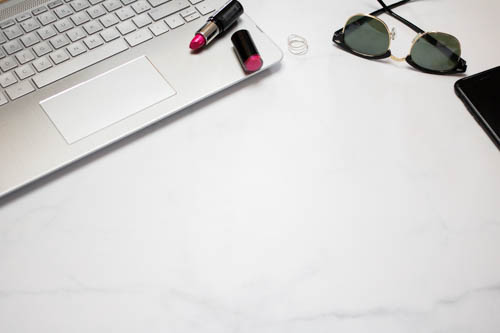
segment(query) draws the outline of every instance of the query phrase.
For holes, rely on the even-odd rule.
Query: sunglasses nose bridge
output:
[[[401,57],[397,57],[393,55],[392,54],[390,58],[395,61],[400,62],[404,62],[406,59],[406,57],[400,58]]]

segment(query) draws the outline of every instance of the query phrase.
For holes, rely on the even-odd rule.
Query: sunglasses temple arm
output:
[[[424,30],[423,30],[405,19],[393,12],[392,9],[396,8],[400,6],[409,2],[411,0],[403,0],[388,6],[381,0],[377,0],[382,6],[383,8],[371,13],[371,15],[375,16],[379,15],[383,13],[386,13],[403,23],[413,30],[418,33],[424,33]]]
[[[402,0],[400,1],[388,6],[384,3],[381,3],[381,4],[383,8],[377,10],[371,13],[370,15],[375,16],[377,16],[381,14],[386,12],[386,8],[388,8],[390,10],[394,9],[403,5],[409,2],[411,0]],[[383,6],[385,5],[385,7]]]

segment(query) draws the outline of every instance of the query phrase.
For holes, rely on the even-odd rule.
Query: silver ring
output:
[[[305,38],[295,34],[291,34],[288,38],[288,48],[289,52],[295,55],[304,55],[308,53],[309,47],[306,39]]]

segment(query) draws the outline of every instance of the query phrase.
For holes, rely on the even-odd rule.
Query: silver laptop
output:
[[[223,0],[9,0],[0,2],[0,197],[180,110],[251,76],[245,74],[232,47],[231,31],[196,55],[187,47],[195,33],[212,13],[227,1]],[[234,29],[249,29],[264,61],[262,71],[281,60],[282,52],[256,25],[248,16],[243,15]]]

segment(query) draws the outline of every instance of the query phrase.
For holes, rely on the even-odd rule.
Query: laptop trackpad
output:
[[[40,102],[41,106],[68,143],[71,144],[98,131],[168,98],[176,94],[174,90],[146,57],[142,56],[102,74]]]

